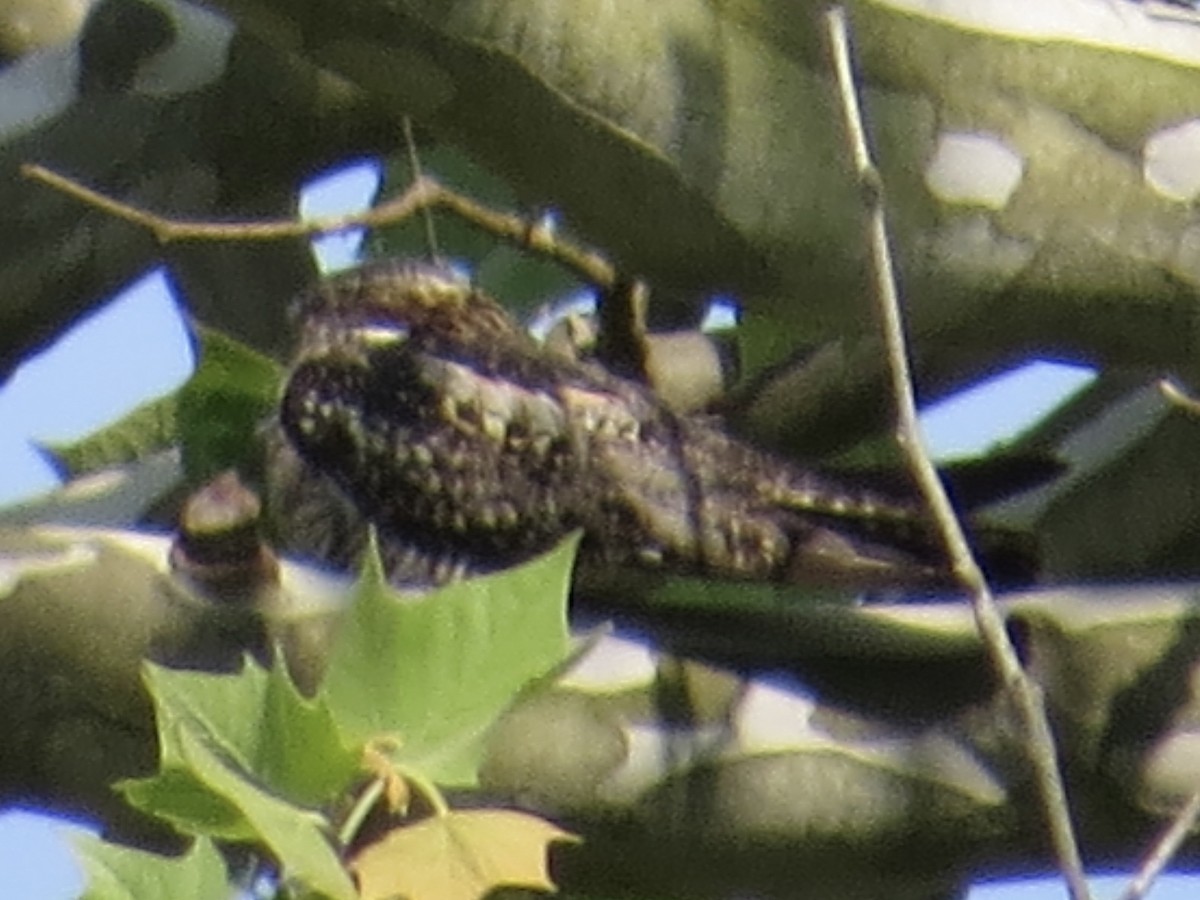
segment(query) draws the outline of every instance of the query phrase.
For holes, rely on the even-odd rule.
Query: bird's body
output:
[[[497,303],[445,269],[416,263],[385,262],[333,277],[300,299],[301,342],[280,408],[281,427],[301,463],[336,486],[322,488],[347,517],[357,514],[377,527],[393,571],[400,581],[443,581],[460,575],[503,568],[542,552],[572,531],[582,530],[581,559],[604,566],[642,566],[716,577],[879,586],[929,583],[946,579],[937,545],[917,505],[853,487],[770,456],[728,435],[707,419],[676,415],[643,385],[545,349],[520,329]]]

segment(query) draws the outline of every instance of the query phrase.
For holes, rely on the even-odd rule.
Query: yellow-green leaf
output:
[[[549,890],[556,889],[547,872],[546,847],[553,841],[578,841],[577,837],[540,818],[520,812],[501,810],[476,810],[431,817],[415,825],[395,829],[357,855],[352,864],[363,900],[380,900],[400,896],[413,900],[478,900],[500,885]]]

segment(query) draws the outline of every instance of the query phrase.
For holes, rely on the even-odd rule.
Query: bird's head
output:
[[[514,333],[517,327],[507,313],[490,297],[473,287],[468,279],[448,266],[411,260],[384,260],[334,275],[298,296],[292,311],[300,332],[295,364],[318,358],[339,358],[347,362],[365,363],[374,351],[412,341],[431,349],[474,344],[478,339]]]

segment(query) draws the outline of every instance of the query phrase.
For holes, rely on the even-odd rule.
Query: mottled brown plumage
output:
[[[300,344],[280,408],[280,424],[294,454],[281,444],[272,475],[301,529],[325,528],[321,540],[305,539],[310,549],[341,562],[361,544],[363,518],[377,525],[391,570],[399,581],[443,581],[463,574],[503,568],[545,550],[574,529],[583,530],[582,559],[605,566],[640,566],[719,577],[866,586],[928,584],[945,579],[935,541],[917,507],[786,463],[727,435],[709,420],[675,415],[643,385],[541,347],[493,300],[447,270],[413,262],[385,262],[333,277],[300,298]]]

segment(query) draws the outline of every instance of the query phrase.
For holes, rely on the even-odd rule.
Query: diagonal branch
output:
[[[1028,749],[1059,865],[1074,900],[1087,900],[1090,895],[1084,876],[1052,733],[1040,689],[1024,672],[1004,626],[1004,622],[942,484],[924,446],[917,415],[899,301],[887,233],[882,180],[870,156],[851,65],[845,9],[835,6],[826,13],[834,64],[855,169],[867,211],[869,242],[874,271],[876,300],[888,354],[892,390],[896,404],[896,438],[942,534],[954,572],[971,597],[975,619],[993,666],[1014,700],[1028,738]]]
[[[149,229],[160,243],[179,241],[266,241],[337,233],[354,228],[371,228],[403,221],[420,212],[440,208],[451,212],[490,235],[546,257],[576,273],[580,278],[607,292],[615,288],[617,280],[613,267],[600,256],[555,237],[552,229],[533,224],[518,216],[498,212],[480,204],[427,176],[419,176],[403,194],[359,213],[299,220],[293,219],[245,222],[218,222],[170,218],[131,206],[39,165],[29,164],[22,167],[23,174],[132,224]]]

